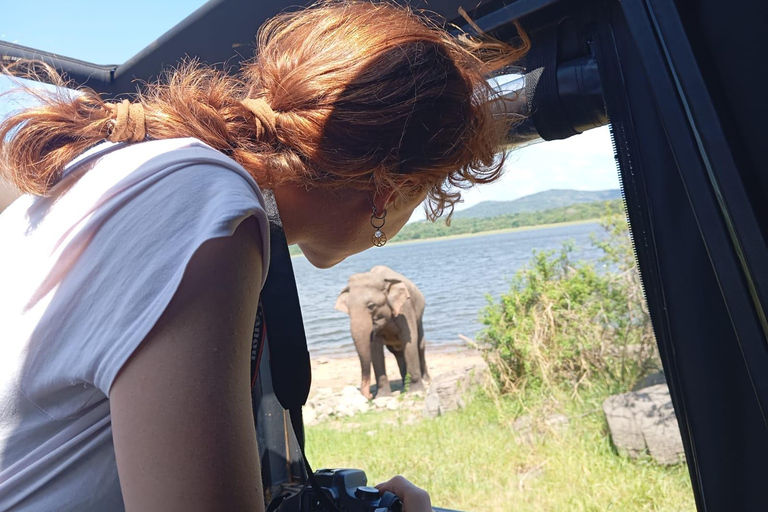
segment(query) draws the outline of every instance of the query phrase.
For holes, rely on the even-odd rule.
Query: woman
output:
[[[261,28],[256,56],[235,78],[192,63],[172,72],[160,83],[151,85],[134,101],[109,104],[93,93],[39,95],[42,105],[13,115],[0,126],[3,175],[26,194],[0,215],[0,325],[4,326],[0,354],[0,510],[264,510],[249,393],[247,353],[260,290],[268,268],[268,229],[261,189],[274,192],[289,243],[298,245],[316,267],[329,267],[396,234],[426,198],[432,220],[461,198],[456,189],[495,180],[502,164],[494,158],[507,126],[490,111],[491,92],[483,79],[489,72],[520,57],[521,52],[496,43],[457,41],[421,16],[392,4],[325,3],[300,12],[278,16]],[[381,486],[402,496],[407,512],[429,510],[429,495],[399,477]]]

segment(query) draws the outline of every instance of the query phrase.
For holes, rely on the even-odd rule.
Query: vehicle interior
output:
[[[702,511],[764,510],[768,501],[768,420],[768,201],[768,171],[762,153],[768,104],[759,50],[766,47],[761,37],[768,22],[768,6],[762,2],[699,0],[438,0],[411,5],[429,9],[449,20],[446,29],[456,34],[481,32],[512,43],[519,41],[518,24],[531,39],[531,49],[512,79],[497,81],[508,111],[525,118],[509,135],[509,146],[563,139],[609,124],[634,250],[681,435],[697,508]],[[304,438],[300,411],[309,394],[310,364],[291,262],[276,210],[272,213],[272,267],[263,294],[264,316],[284,320],[271,322],[269,342],[257,367],[258,379],[253,398],[263,477],[268,498],[308,481],[301,450]],[[289,1],[211,0],[123,64],[101,65],[0,41],[0,62],[8,64],[22,58],[47,61],[72,79],[110,97],[135,91],[136,79],[149,80],[187,56],[236,68],[255,38],[255,31],[265,19],[296,5]]]

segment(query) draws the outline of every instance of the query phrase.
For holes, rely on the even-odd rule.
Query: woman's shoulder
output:
[[[252,215],[260,218],[264,234],[268,233],[264,197],[252,176],[238,163],[198,140],[190,137],[129,144],[104,144],[84,154],[65,170],[63,178],[54,188],[50,196],[36,201],[28,211],[30,220],[44,215],[47,222],[55,219],[79,228],[74,231],[93,231],[104,228],[123,235],[122,240],[130,233],[141,233],[143,242],[152,243],[152,238],[163,239],[181,234],[192,244],[198,236],[205,238],[229,235],[241,220]],[[267,248],[268,238],[264,236],[262,245]]]
[[[199,140],[192,138],[174,138],[176,139],[154,140],[131,144],[115,144],[106,142],[93,148],[74,160],[63,172],[63,180],[54,188],[68,188],[68,181],[78,181],[88,185],[115,186],[119,189],[128,187],[150,180],[156,180],[171,173],[192,167],[207,166],[208,172],[204,174],[208,181],[226,180],[229,175],[239,176],[242,185],[247,185],[258,199],[262,201],[261,193],[257,184],[251,175],[237,162]]]
[[[150,330],[173,296],[194,254],[209,240],[231,237],[244,221],[257,228],[247,230],[261,255],[260,275],[252,276],[255,286],[263,285],[269,263],[269,225],[262,195],[252,178],[235,162],[193,139],[178,139],[104,148],[82,158],[81,163],[56,186],[52,195],[35,202],[4,231],[15,240],[12,260],[27,270],[18,271],[18,281],[30,292],[9,299],[23,307],[46,308],[35,330],[50,350],[31,355],[33,364],[47,375],[66,375],[69,381],[89,381],[106,393],[120,368]],[[30,382],[30,398],[43,405],[49,389]],[[59,345],[61,357],[51,360],[47,353]]]
[[[101,144],[78,157],[64,170],[62,178],[45,197],[28,198],[3,216],[0,226],[0,236],[33,245],[38,249],[41,245],[51,249],[104,245],[105,250],[120,250],[127,241],[136,238],[133,243],[153,246],[170,238],[179,246],[199,243],[204,239],[230,235],[238,224],[248,216],[257,216],[262,227],[261,246],[268,252],[268,224],[264,199],[254,179],[238,163],[196,139],[185,138],[142,142],[135,144]]]
[[[256,217],[260,226],[261,237],[258,241],[264,252],[264,261],[268,260],[269,229],[264,198],[254,179],[238,163],[196,139],[187,138],[143,142],[124,146],[107,152],[81,178],[83,187],[89,196],[85,202],[93,205],[92,228],[103,228],[117,237],[103,239],[102,243],[114,243],[110,250],[120,250],[121,240],[132,240],[148,249],[163,247],[193,250],[207,239],[230,236],[242,221],[251,216]],[[102,195],[96,199],[93,190]]]

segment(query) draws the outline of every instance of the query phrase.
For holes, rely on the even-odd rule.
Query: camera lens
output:
[[[374,487],[366,486],[358,486],[355,491],[355,496],[361,500],[370,501],[376,500],[380,497],[380,493],[378,489]]]

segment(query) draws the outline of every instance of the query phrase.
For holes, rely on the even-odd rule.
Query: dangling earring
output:
[[[371,224],[376,230],[372,236],[372,241],[373,245],[377,247],[381,247],[385,245],[387,241],[387,237],[381,230],[385,223],[385,219],[387,214],[387,210],[385,208],[382,215],[378,217],[376,210],[375,205],[373,208],[373,213],[371,217]]]

